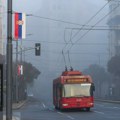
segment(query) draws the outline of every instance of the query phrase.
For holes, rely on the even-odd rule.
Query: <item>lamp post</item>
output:
[[[12,0],[7,0],[8,4],[6,5],[8,6],[7,9],[7,47],[6,45],[7,49],[7,62],[6,71],[7,69],[6,76],[6,81],[7,79],[6,88],[7,88],[6,91],[6,120],[12,120]]]

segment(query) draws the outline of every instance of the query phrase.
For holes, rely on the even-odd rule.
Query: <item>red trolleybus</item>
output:
[[[94,106],[94,101],[93,92],[95,89],[94,85],[90,76],[88,75],[82,75],[82,73],[78,71],[64,71],[61,76],[53,81],[53,103],[56,109],[68,109],[77,108],[84,109],[84,108],[88,111],[90,111],[90,108]]]

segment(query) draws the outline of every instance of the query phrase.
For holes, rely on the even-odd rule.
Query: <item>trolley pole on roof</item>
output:
[[[7,79],[6,88],[7,88],[6,91],[6,120],[12,120],[12,0],[7,0],[7,47],[6,45],[7,49],[7,63],[6,70],[7,70],[6,77],[6,81]]]

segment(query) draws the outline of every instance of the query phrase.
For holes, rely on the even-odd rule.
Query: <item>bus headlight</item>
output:
[[[93,106],[93,103],[89,103],[87,104]]]
[[[68,106],[68,104],[61,104],[64,106]]]

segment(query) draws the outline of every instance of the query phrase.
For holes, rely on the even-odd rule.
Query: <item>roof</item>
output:
[[[68,76],[77,75],[81,75],[83,74],[79,71],[64,71],[63,73],[62,71],[62,76]]]

